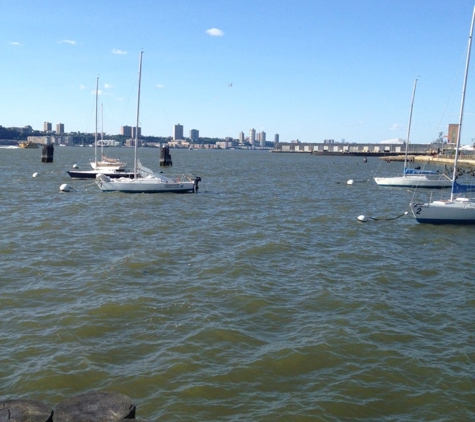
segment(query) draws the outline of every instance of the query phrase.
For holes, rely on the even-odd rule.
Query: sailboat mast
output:
[[[413,108],[416,89],[418,79],[416,78],[414,82],[413,90],[410,109],[410,113],[408,127],[406,143],[405,156],[403,172],[404,177],[407,165],[408,148],[410,136]]]
[[[99,77],[96,78],[96,83],[95,102],[95,144],[94,148],[95,154],[95,164],[97,167],[97,149],[98,133],[97,128],[98,124],[97,119],[98,121],[98,85]]]
[[[136,180],[137,176],[137,148],[138,140],[139,122],[140,100],[141,77],[142,63],[142,59],[143,51],[141,51],[140,54],[139,64],[138,79],[138,90],[137,109],[137,113],[136,127],[135,136],[134,163],[134,177]]]
[[[450,200],[453,200],[455,186],[457,174],[458,172],[457,168],[462,128],[463,117],[466,88],[467,83],[470,60],[471,49],[473,33],[475,18],[475,6],[474,6],[471,25],[469,38],[468,42],[466,63],[465,70],[462,93],[459,121],[459,125],[457,137],[455,153],[453,174],[452,181],[452,186]]]
[[[103,123],[103,105],[101,102],[101,159],[102,161],[104,156],[103,153],[103,149],[104,143],[103,138],[104,140]]]

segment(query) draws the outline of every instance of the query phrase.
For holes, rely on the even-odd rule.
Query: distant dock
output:
[[[451,155],[440,155],[436,156],[430,155],[408,155],[408,162],[421,162],[428,163],[436,165],[446,165],[453,166],[454,161],[454,157]],[[458,161],[458,166],[465,168],[475,168],[475,156],[472,155],[468,156],[460,155]],[[397,155],[395,156],[387,156],[381,157],[381,159],[388,162],[395,161],[404,161],[405,157],[404,155]]]

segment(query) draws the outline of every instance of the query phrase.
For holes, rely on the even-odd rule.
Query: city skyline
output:
[[[217,0],[160,2],[135,5],[125,1],[94,3],[94,13],[83,4],[54,1],[39,3],[23,0],[12,2],[0,0],[4,22],[1,48],[3,75],[0,84],[3,101],[0,105],[1,126],[42,128],[44,114],[56,122],[63,122],[69,132],[94,132],[95,85],[99,76],[99,99],[103,106],[104,133],[112,133],[135,118],[138,61],[140,50],[144,51],[140,126],[144,136],[162,136],[175,122],[184,121],[189,128],[198,128],[202,137],[216,138],[235,137],[253,127],[259,132],[278,133],[281,141],[321,142],[326,139],[376,143],[393,138],[406,138],[411,93],[414,79],[419,78],[410,139],[416,143],[430,143],[457,121],[462,73],[473,2],[467,0],[441,1],[429,4],[422,0],[387,2],[373,0],[328,2],[321,0],[272,1],[231,0],[224,5]],[[472,93],[473,70],[469,79],[462,144],[470,144],[475,136],[475,97]],[[131,25],[138,25],[139,31],[130,30]]]
[[[149,136],[162,137],[168,137],[173,140],[190,139],[192,141],[198,142],[200,138],[198,129],[190,129],[190,133],[188,137],[184,136],[184,126],[180,124],[173,125],[171,136],[157,135],[151,135]],[[258,145],[265,146],[267,132],[263,131],[256,133],[254,128],[250,129],[250,134],[254,133],[245,139],[242,131],[235,137],[215,137],[215,139],[225,139],[230,138],[235,140],[242,141],[250,139],[252,145],[256,145],[256,136],[257,134]],[[64,123],[57,123],[55,132],[53,129],[53,123],[44,121],[43,126],[43,132],[47,133],[64,134],[70,134],[75,132],[67,131],[66,132]],[[126,125],[120,127],[118,134],[110,133],[108,134],[104,133],[104,135],[113,136],[119,134],[126,137],[135,138],[136,127]],[[7,129],[15,129],[20,131],[30,127],[32,131],[36,130],[30,125],[27,125],[21,128],[19,127],[7,127]],[[274,134],[274,142],[278,142],[279,138],[279,134]],[[141,137],[141,126],[138,129],[138,136]],[[102,132],[98,131],[98,135]],[[94,132],[86,132],[90,134]]]

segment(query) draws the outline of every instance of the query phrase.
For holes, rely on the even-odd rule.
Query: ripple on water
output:
[[[393,221],[356,222],[356,216],[393,217],[405,211],[411,196],[404,190],[382,190],[370,182],[346,185],[346,179],[368,180],[380,164],[376,159],[363,166],[358,159],[235,151],[174,151],[174,167],[181,171],[180,162],[199,170],[203,178],[198,195],[104,195],[88,182],[72,182],[63,172],[72,162],[88,162],[90,152],[77,148],[62,148],[52,165],[33,181],[30,176],[40,166],[33,155],[20,166],[13,150],[0,155],[1,168],[11,173],[14,184],[0,191],[0,225],[2,344],[5,350],[0,369],[4,397],[30,397],[54,404],[67,396],[91,390],[113,390],[134,398],[140,417],[151,420],[359,420],[363,421],[473,420],[473,337],[474,273],[471,250],[472,228],[419,226],[407,216]],[[76,194],[58,193],[61,182],[76,186]],[[147,155],[143,164],[156,169],[153,153]],[[126,159],[131,151],[120,149]]]

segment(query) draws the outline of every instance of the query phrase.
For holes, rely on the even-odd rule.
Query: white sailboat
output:
[[[141,52],[139,61],[138,84],[137,115],[135,136],[134,143],[134,178],[112,178],[104,174],[98,174],[96,177],[96,183],[103,192],[145,193],[152,193],[173,192],[177,193],[198,192],[198,183],[202,179],[198,177],[184,176],[176,178],[167,177],[161,174],[154,173],[153,171],[141,165],[137,155],[139,124],[140,100],[142,62],[143,52]]]
[[[475,186],[468,185],[464,185],[457,183],[457,169],[461,137],[465,97],[470,59],[472,40],[475,18],[475,7],[474,7],[468,43],[465,73],[463,84],[459,120],[459,128],[458,132],[455,151],[451,193],[449,199],[430,201],[426,203],[410,203],[411,210],[414,216],[419,223],[445,224],[475,224],[475,199],[471,198],[467,198],[464,194],[470,192],[475,192]]]
[[[94,161],[89,162],[93,170],[84,170],[74,169],[67,171],[71,178],[78,179],[86,179],[95,178],[99,172],[113,178],[120,177],[133,177],[134,173],[126,169],[126,163],[119,161],[121,160],[108,158],[104,156],[101,149],[101,160],[98,160],[98,154],[97,150],[98,140],[98,89],[99,77],[96,78],[95,105],[95,129],[94,152]],[[101,133],[101,139],[103,136]],[[103,133],[102,128],[101,131]]]
[[[106,157],[103,150],[104,143],[103,136],[103,116],[102,103],[101,105],[101,158],[99,161],[97,158],[97,151],[98,139],[97,128],[96,126],[95,141],[95,158],[94,162],[90,162],[91,167],[95,170],[106,171],[125,171],[127,163],[119,161],[119,159]],[[96,90],[96,125],[97,123],[97,88]]]
[[[413,88],[409,119],[405,152],[403,174],[399,176],[389,177],[374,177],[375,182],[380,186],[385,187],[425,188],[447,188],[451,187],[452,183],[451,179],[444,174],[440,174],[435,171],[414,169],[407,168],[408,160],[408,149],[412,119],[412,115],[417,83],[417,79],[415,79]]]

